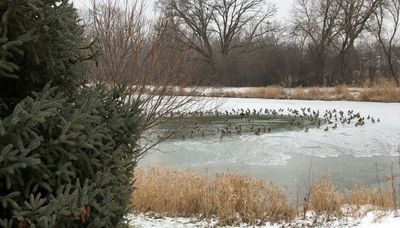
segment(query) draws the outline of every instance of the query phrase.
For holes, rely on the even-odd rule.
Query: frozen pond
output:
[[[163,142],[138,164],[142,166],[164,165],[182,168],[190,168],[211,173],[219,171],[229,170],[268,179],[283,186],[292,187],[296,182],[301,188],[307,183],[311,167],[313,178],[329,172],[333,181],[347,187],[357,183],[374,185],[377,181],[376,174],[376,167],[381,175],[388,172],[393,164],[397,176],[399,168],[400,122],[400,104],[394,103],[379,103],[336,101],[305,101],[283,100],[247,99],[232,98],[228,99],[221,98],[222,104],[219,109],[223,111],[240,108],[247,109],[293,109],[310,108],[323,113],[327,110],[341,110],[345,112],[351,110],[365,117],[370,116],[381,119],[379,123],[373,123],[369,120],[365,120],[366,124],[360,127],[339,123],[337,129],[330,128],[328,132],[320,128],[310,128],[308,132],[301,130],[279,131],[258,135],[252,134],[234,135],[222,138],[215,136],[188,138],[184,140],[171,140]]]

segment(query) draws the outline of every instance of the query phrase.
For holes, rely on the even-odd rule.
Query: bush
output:
[[[17,103],[27,96],[33,91],[39,92],[50,80],[67,94],[73,94],[76,90],[81,79],[84,68],[84,61],[91,58],[91,51],[83,52],[83,35],[84,30],[83,26],[79,24],[79,19],[76,10],[68,0],[17,0],[13,1],[1,1],[0,6],[0,16],[2,20],[0,22],[0,118],[9,114]]]
[[[22,100],[8,117],[0,121],[0,227],[30,227],[34,225],[40,227],[114,227],[123,226],[123,217],[127,214],[129,207],[129,199],[132,193],[132,176],[137,150],[138,129],[141,116],[137,101],[127,101],[122,90],[115,89],[108,91],[100,85],[94,89],[85,88],[74,98],[68,100],[54,88],[45,87],[44,91]]]

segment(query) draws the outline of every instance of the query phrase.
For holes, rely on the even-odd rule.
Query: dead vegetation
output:
[[[309,197],[305,197],[304,201],[301,206],[284,189],[265,180],[253,178],[245,175],[239,175],[228,172],[218,173],[216,175],[200,174],[192,170],[181,171],[177,169],[164,167],[153,167],[146,169],[136,169],[135,174],[136,180],[134,185],[135,189],[133,196],[133,208],[135,213],[155,212],[163,216],[176,217],[186,217],[209,218],[216,216],[221,224],[236,224],[242,222],[250,224],[260,224],[260,222],[272,222],[289,221],[296,217],[303,216],[304,211],[314,211],[316,216],[323,215],[339,217],[344,215],[343,209],[347,206],[353,208],[345,216],[355,216],[356,209],[369,204],[373,208],[388,210],[398,208],[399,203],[396,199],[397,189],[394,178],[387,178],[383,187],[371,188],[364,186],[355,186],[351,191],[339,187],[331,182],[328,176],[324,176],[311,185]]]
[[[338,187],[331,182],[328,177],[324,177],[312,185],[311,192],[308,204],[309,204],[309,209],[319,214],[323,213],[332,214],[336,216],[341,216],[341,209],[343,206],[344,201],[344,197],[343,190]]]
[[[370,86],[367,82],[363,87],[349,87],[346,85],[338,85],[334,87],[308,87],[286,88],[276,85],[264,87],[258,87],[250,88],[241,91],[240,89],[236,90],[232,89],[222,90],[224,89],[219,90],[214,87],[215,91],[207,93],[192,92],[186,89],[183,95],[188,96],[203,96],[220,97],[243,98],[283,99],[306,100],[313,100],[336,101],[342,100],[353,101],[389,102],[400,102],[400,88],[391,83],[384,81]]]
[[[371,189],[364,186],[355,186],[351,192],[349,194],[347,201],[348,204],[357,206],[364,205],[373,205],[379,207],[383,209],[392,209],[394,205],[393,200],[393,190],[388,187],[382,188],[384,189],[376,188]]]
[[[255,98],[275,99],[284,99],[286,96],[284,88],[281,86],[275,86],[277,85],[273,86],[263,87],[251,89],[248,93],[245,94],[246,97]]]
[[[87,81],[93,84],[100,83],[116,87],[122,86],[127,87],[134,98],[140,101],[140,109],[145,112],[141,124],[140,133],[147,133],[142,135],[141,142],[140,155],[138,159],[143,156],[153,147],[163,140],[153,136],[153,131],[148,131],[158,125],[167,114],[178,109],[188,109],[195,110],[207,104],[208,100],[198,97],[201,92],[201,88],[192,86],[190,76],[195,69],[195,64],[190,65],[185,64],[188,55],[188,51],[172,51],[169,47],[174,43],[169,38],[167,23],[164,18],[159,18],[156,24],[150,24],[145,20],[146,8],[144,0],[121,1],[115,0],[92,0],[90,10],[86,13],[85,26],[85,34],[87,41],[96,40],[96,46],[98,53],[97,60],[87,67]],[[189,97],[185,88],[191,86]],[[156,30],[150,28],[154,26]]]
[[[346,100],[355,101],[357,96],[357,92],[358,90],[353,88],[349,88],[345,85],[338,85],[334,87],[322,87],[300,88],[294,88],[292,93],[291,96],[288,96],[288,99],[311,100],[324,100],[328,101],[339,100]]]
[[[258,220],[278,221],[294,217],[294,210],[289,207],[288,200],[284,192],[278,187],[263,180],[255,179],[248,176],[237,175],[230,173],[220,173],[212,177],[206,174],[200,175],[191,170],[181,171],[171,168],[156,167],[145,170],[141,169],[136,170],[135,177],[136,177],[135,190],[133,195],[135,212],[156,212],[166,216],[200,217],[211,218],[211,216],[217,216],[222,224],[233,224],[239,220],[253,224]]]
[[[358,97],[358,100],[363,101],[384,102],[400,102],[400,88],[396,86],[396,84],[392,82],[385,80],[380,80],[379,82],[374,84],[370,87],[369,82],[365,82],[364,89],[360,90],[360,93]]]

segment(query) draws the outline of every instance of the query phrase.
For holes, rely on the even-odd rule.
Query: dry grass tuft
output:
[[[291,89],[286,89],[282,86],[276,85],[264,87],[256,87],[248,89],[248,91],[240,92],[232,90],[218,91],[218,90],[206,93],[198,89],[174,87],[170,87],[154,89],[149,88],[144,92],[155,95],[161,94],[173,96],[200,96],[221,97],[244,98],[284,99],[311,100],[321,100],[332,101],[337,100],[360,101],[385,102],[400,102],[400,87],[396,87],[394,83],[382,80],[373,84],[368,82],[365,83],[362,88],[350,88],[345,85],[338,85],[334,87],[313,87],[305,88],[299,87]]]
[[[347,198],[347,202],[349,205],[353,205],[357,206],[362,205],[371,205],[384,209],[389,209],[393,208],[394,204],[393,203],[393,191],[389,188],[380,189],[378,188],[371,189],[364,186],[355,186],[349,194],[349,197]]]
[[[312,100],[325,100],[329,101],[334,100],[354,100],[354,97],[346,85],[339,85],[332,88],[326,87],[321,87],[301,88],[297,88],[293,89],[293,93],[291,97],[290,96],[291,99]]]
[[[247,176],[224,172],[212,176],[205,174],[199,174],[192,170],[181,171],[174,168],[155,167],[147,169],[137,169],[135,173],[136,181],[134,185],[135,189],[133,196],[133,208],[135,213],[155,212],[164,216],[175,217],[187,217],[210,218],[216,215],[220,225],[230,225],[242,222],[254,225],[263,222],[273,222],[290,221],[298,215],[298,204],[294,202],[289,203],[288,196],[283,189],[264,180],[254,178]],[[356,217],[361,215],[358,209],[366,205],[386,211],[399,208],[399,202],[396,197],[398,185],[393,175],[384,181],[382,188],[370,188],[363,186],[356,186],[349,192],[332,183],[326,175],[311,185],[309,196],[305,198],[303,216],[308,211],[313,211],[317,217],[323,214],[329,217],[351,216]],[[345,212],[345,208],[351,208]]]
[[[256,98],[275,99],[283,99],[287,98],[286,95],[285,91],[283,87],[278,85],[271,85],[273,86],[261,87],[255,88],[244,94],[245,97]]]
[[[192,216],[209,218],[213,215],[218,216],[220,224],[233,224],[237,222],[246,222],[252,224],[256,224],[258,220],[279,221],[291,218],[294,214],[294,210],[289,207],[287,198],[283,191],[278,187],[268,183],[264,180],[259,180],[246,176],[242,176],[229,173],[220,173],[213,177],[206,175],[199,175],[192,170],[182,171],[171,168],[159,168],[141,169],[137,169],[135,175],[137,179],[134,185],[136,189],[133,194],[134,204],[134,210],[137,212],[156,212],[166,216],[181,216],[188,217]]]
[[[337,100],[350,100],[348,101],[354,100],[354,96],[350,91],[346,85],[338,85],[334,87],[332,95]]]
[[[338,187],[331,182],[328,177],[324,177],[315,183],[312,187],[311,193],[309,198],[308,207],[311,211],[312,210],[318,214],[322,213],[333,214],[336,216],[341,216],[341,208],[343,207],[344,197],[343,190]]]
[[[252,98],[281,99],[315,100],[323,100],[330,101],[337,100],[360,101],[387,102],[400,102],[400,87],[397,87],[395,83],[390,81],[381,79],[373,83],[366,81],[362,87],[358,87],[350,88],[344,84],[337,85],[334,87],[310,87],[306,88],[298,87],[291,89],[286,89],[282,86],[276,85],[264,87],[259,87],[251,88],[245,92],[225,91],[212,93],[211,96],[218,97],[229,97]]]
[[[310,87],[312,88],[295,88],[291,97],[291,99],[308,100],[331,100],[331,96],[330,98],[328,91],[328,88]]]
[[[219,94],[222,94],[221,97],[241,97],[241,95],[238,95],[240,94],[234,91],[226,91],[224,92],[219,92]],[[212,96],[217,97],[218,97],[218,94],[215,94]]]
[[[371,86],[365,85],[364,84],[364,88],[360,91],[359,97],[358,95],[358,100],[364,101],[383,102],[400,102],[400,88],[395,86],[395,84],[388,81],[380,81]]]

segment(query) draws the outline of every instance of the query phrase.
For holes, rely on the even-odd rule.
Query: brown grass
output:
[[[291,99],[308,100],[319,100],[326,99],[328,98],[327,91],[326,89],[322,89],[318,87],[312,87],[310,88],[305,89],[303,88],[297,88],[293,89],[293,92],[291,98],[290,96]]]
[[[334,87],[333,94],[334,97],[339,100],[354,100],[354,95],[350,92],[349,88],[345,85],[338,85]]]
[[[371,84],[368,80],[362,87],[354,87],[350,88],[344,84],[333,87],[309,87],[305,88],[299,87],[288,89],[278,85],[274,85],[265,87],[257,87],[251,88],[247,91],[243,92],[239,92],[230,90],[226,91],[215,91],[207,94],[196,91],[191,92],[191,90],[179,89],[181,90],[175,89],[173,93],[169,93],[170,95],[191,96],[231,97],[244,98],[284,99],[311,100],[323,100],[330,101],[337,100],[360,101],[385,102],[400,102],[400,87],[396,87],[395,83],[385,80],[379,80]]]
[[[368,86],[368,84],[364,85],[364,87],[361,91],[357,99],[361,101],[385,102],[400,102],[400,88],[395,86],[395,84],[388,81],[380,81],[372,86]]]
[[[234,91],[224,91],[222,92],[216,92],[211,94],[212,97],[243,97],[244,95],[240,93],[238,93]]]
[[[147,89],[145,92],[156,95],[158,94],[174,96],[200,96],[223,97],[248,98],[280,99],[311,100],[319,100],[332,101],[337,100],[360,101],[385,102],[400,102],[400,88],[395,86],[393,83],[386,81],[379,81],[373,84],[367,82],[361,87],[350,88],[345,85],[338,85],[334,87],[311,87],[305,88],[299,87],[290,89],[286,89],[282,86],[276,85],[264,87],[255,87],[244,92],[230,91],[232,90],[224,91],[216,91],[209,93],[203,93],[200,89],[194,90],[184,88],[174,87],[158,89]]]
[[[182,171],[173,168],[159,167],[154,167],[147,169],[137,169],[135,173],[136,181],[134,186],[136,189],[133,194],[133,207],[135,213],[155,212],[164,216],[177,217],[192,217],[209,218],[213,216],[218,217],[220,225],[244,222],[251,224],[259,224],[259,221],[267,221],[271,222],[288,221],[299,215],[299,208],[290,205],[296,205],[289,198],[283,189],[264,180],[258,179],[243,175],[238,175],[227,172],[219,173],[214,176],[206,174],[199,174],[191,170]],[[326,176],[311,185],[310,197],[306,197],[303,207],[314,212],[318,215],[323,214],[332,215],[338,217],[342,216],[342,209],[347,205],[357,208],[362,206],[369,205],[385,210],[398,208],[399,203],[393,195],[397,195],[396,184],[387,184],[382,188],[370,188],[363,186],[355,186],[350,192],[335,185]]]
[[[361,205],[372,205],[385,209],[392,209],[394,205],[393,202],[393,192],[389,187],[381,189],[377,188],[368,188],[364,186],[355,186],[351,192],[350,191],[349,196],[346,202],[350,205],[360,206]]]
[[[281,86],[276,85],[272,85],[272,86],[265,87],[261,87],[255,88],[244,94],[243,96],[252,98],[256,98],[275,99],[282,99],[286,98],[286,94],[283,87]]]
[[[333,214],[337,216],[341,216],[341,209],[343,206],[344,201],[344,197],[343,190],[338,187],[331,182],[328,177],[324,177],[315,183],[312,187],[310,196],[308,204],[309,204],[309,208],[318,214],[322,213]]]
[[[262,87],[256,87],[251,89],[251,90],[244,92],[227,91],[213,92],[209,94],[208,95],[208,96],[217,97],[231,97],[250,98],[254,98],[275,99],[286,99],[287,97],[285,91],[285,90],[282,86],[276,85],[270,85],[272,86]]]
[[[135,212],[156,212],[166,216],[182,216],[186,217],[195,216],[203,216],[209,218],[213,215],[217,216],[221,224],[232,224],[241,221],[255,224],[258,220],[278,221],[290,218],[294,215],[294,211],[288,205],[288,200],[283,191],[275,185],[268,183],[264,180],[255,179],[248,176],[242,176],[229,173],[220,173],[213,177],[206,175],[200,175],[190,170],[185,171],[169,168],[162,168],[159,167],[146,170],[140,169],[136,170],[135,176],[137,179],[135,185],[136,190],[133,195]]]
[[[246,92],[223,92],[212,94],[215,97],[230,97],[253,98],[280,99],[310,100],[323,100],[330,101],[337,100],[360,101],[385,102],[400,102],[400,88],[395,86],[396,85],[386,82],[382,82],[372,85],[366,84],[363,88],[349,88],[345,85],[338,85],[334,87],[315,87],[303,88],[299,87],[291,89],[291,92],[287,93],[283,87],[279,86],[274,86],[254,88]]]

